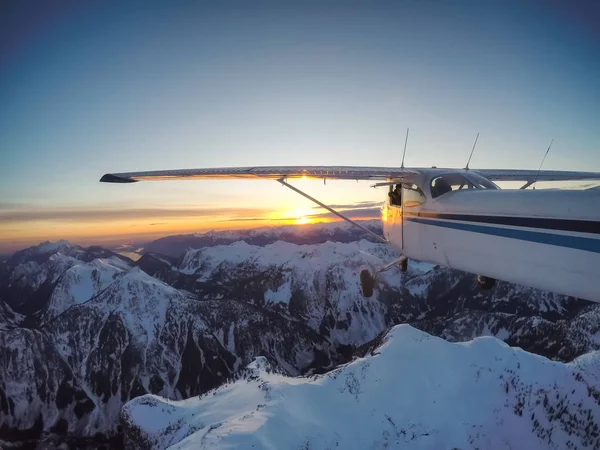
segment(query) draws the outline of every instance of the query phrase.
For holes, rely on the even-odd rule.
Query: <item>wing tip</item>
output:
[[[104,174],[100,180],[100,182],[113,183],[133,183],[138,181],[133,179],[111,174]]]

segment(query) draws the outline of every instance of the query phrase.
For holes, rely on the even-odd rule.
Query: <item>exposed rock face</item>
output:
[[[322,373],[351,358],[354,352],[397,323],[406,323],[451,341],[466,341],[482,335],[493,335],[510,344],[563,362],[599,348],[600,306],[501,282],[490,292],[479,292],[471,275],[412,261],[404,275],[396,268],[382,274],[373,298],[361,296],[358,275],[364,267],[373,270],[398,257],[389,247],[362,240],[304,245],[278,241],[260,247],[240,240],[230,244],[190,250],[179,259],[148,252],[135,262],[100,247],[83,248],[64,242],[43,244],[21,251],[0,265],[0,421],[0,440],[36,439],[49,433],[76,438],[118,436],[120,409],[124,403],[147,392],[175,400],[200,395],[218,386],[258,356],[264,356],[272,367],[287,375]]]

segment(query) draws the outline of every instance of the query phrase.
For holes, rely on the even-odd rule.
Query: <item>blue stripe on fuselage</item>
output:
[[[573,236],[562,234],[547,233],[520,229],[513,229],[454,222],[416,217],[407,217],[405,220],[423,224],[459,230],[491,235],[508,238],[557,246],[587,251],[596,253],[600,253],[600,239]]]

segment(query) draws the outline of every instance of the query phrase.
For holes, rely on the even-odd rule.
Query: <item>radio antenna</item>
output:
[[[407,146],[407,142],[409,134],[409,128],[407,128],[406,136],[405,141],[403,154],[401,167],[403,170],[404,166],[404,163]]]
[[[467,164],[465,168],[465,170],[469,170],[469,164],[475,149],[478,139],[480,133],[478,133],[476,137],[475,141],[473,145],[471,153],[468,160]]]
[[[534,185],[533,188],[535,191],[535,184],[536,182],[544,162],[550,150],[554,140],[554,138],[553,138],[550,143],[539,167],[534,180],[532,184]]]

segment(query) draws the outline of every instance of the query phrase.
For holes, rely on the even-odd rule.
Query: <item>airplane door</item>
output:
[[[389,196],[385,208],[382,212],[385,236],[396,250],[401,251],[403,246],[402,233],[402,204],[401,187],[399,183],[396,187],[390,186]]]
[[[402,236],[403,252],[406,256],[418,259],[422,256],[421,235],[422,226],[418,223],[409,219],[416,216],[420,212],[422,205],[426,202],[426,198],[421,189],[415,184],[407,183],[403,185],[402,194],[402,200],[403,206],[400,217],[400,227]]]

